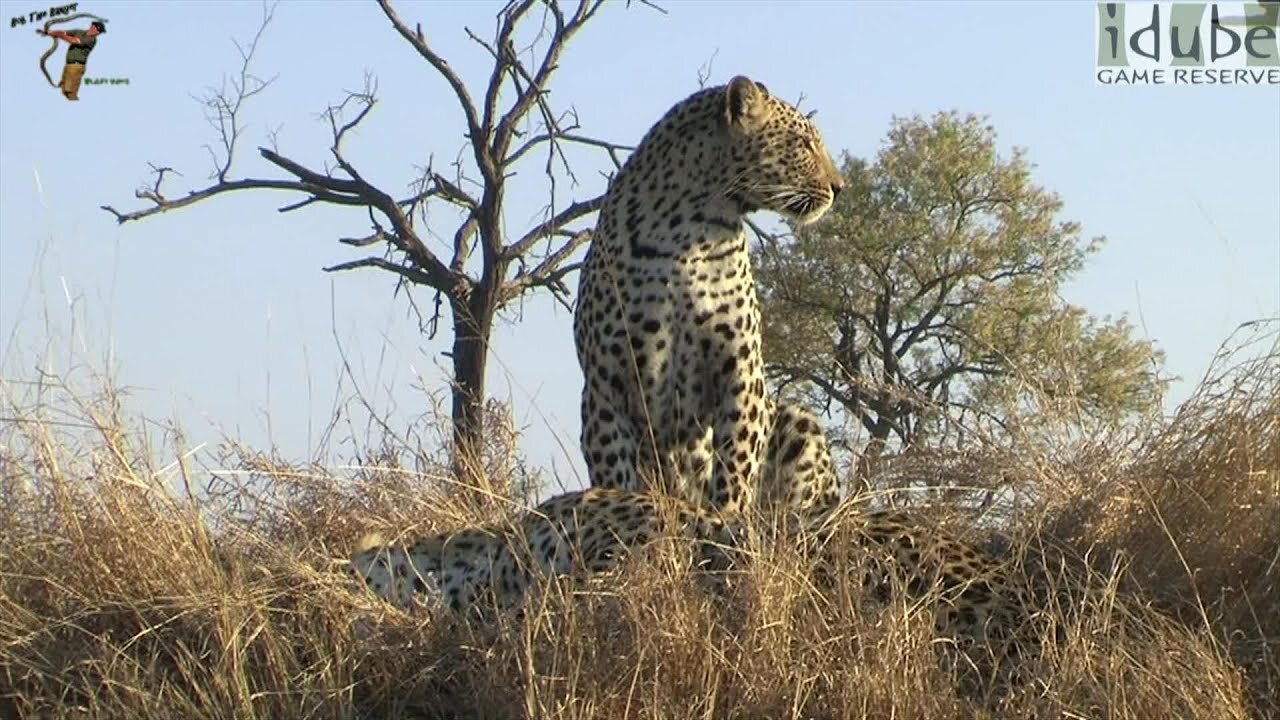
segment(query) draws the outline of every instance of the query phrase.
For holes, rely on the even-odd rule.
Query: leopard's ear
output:
[[[761,127],[769,116],[771,105],[768,101],[769,95],[764,86],[744,76],[735,76],[727,85],[724,92],[726,117],[731,131],[738,133],[749,133]]]
[[[376,547],[383,546],[386,544],[382,535],[377,532],[367,532],[357,542],[354,551],[356,553],[360,553]]]

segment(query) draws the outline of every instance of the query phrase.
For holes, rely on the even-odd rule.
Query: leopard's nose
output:
[[[842,179],[837,179],[832,182],[830,186],[833,198],[833,200],[837,197],[844,188],[844,184]]]

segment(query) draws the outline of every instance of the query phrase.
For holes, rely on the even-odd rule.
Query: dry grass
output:
[[[1044,485],[1041,501],[1003,527],[1017,559],[1073,577],[1041,609],[1067,631],[1027,662],[1032,679],[1001,700],[984,703],[958,691],[957,679],[937,661],[934,639],[918,608],[903,604],[869,613],[849,588],[829,604],[798,578],[792,557],[767,550],[725,602],[712,602],[677,568],[635,566],[616,582],[566,600],[567,588],[556,584],[537,598],[529,623],[484,633],[439,618],[407,616],[348,590],[339,563],[362,532],[422,533],[508,513],[510,504],[490,495],[471,496],[450,487],[416,449],[385,443],[347,469],[295,467],[232,445],[201,468],[176,438],[160,449],[120,410],[114,393],[96,397],[48,386],[32,400],[8,386],[0,436],[0,716],[114,718],[973,718],[1280,718],[1280,363],[1274,352],[1221,367],[1173,420],[1131,436],[1024,463],[1024,482]]]

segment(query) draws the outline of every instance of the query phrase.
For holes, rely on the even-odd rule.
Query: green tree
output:
[[[1058,428],[1119,421],[1158,406],[1163,386],[1156,373],[1163,357],[1149,342],[1135,338],[1127,322],[1096,318],[1060,299],[1059,291],[1103,240],[1082,241],[1078,224],[1059,219],[1060,199],[1032,182],[1031,169],[1021,149],[1001,158],[993,128],[977,117],[944,112],[928,118],[895,119],[882,150],[872,163],[846,156],[843,169],[848,185],[825,220],[779,237],[763,236],[756,254],[764,311],[766,364],[773,382],[818,406],[837,409],[866,433],[862,457],[870,463],[887,449],[939,445],[968,439],[975,431],[1002,437],[1059,420]]]

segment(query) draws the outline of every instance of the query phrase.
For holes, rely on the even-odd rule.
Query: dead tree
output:
[[[452,413],[455,469],[465,471],[484,446],[482,417],[489,343],[496,314],[526,293],[546,289],[567,304],[565,277],[581,265],[570,260],[591,236],[580,224],[601,206],[603,194],[559,208],[554,200],[556,176],[573,178],[563,146],[574,143],[607,152],[616,169],[628,147],[580,134],[576,111],[554,111],[547,94],[568,42],[599,12],[605,0],[580,0],[570,12],[557,0],[512,0],[497,13],[493,37],[486,39],[465,28],[468,37],[493,60],[486,85],[475,93],[433,48],[419,23],[412,27],[398,16],[388,0],[380,0],[380,7],[394,29],[445,82],[459,108],[465,128],[463,150],[444,174],[428,165],[403,199],[368,182],[342,148],[344,136],[366,119],[376,102],[376,84],[367,76],[364,91],[351,93],[323,113],[332,127],[331,166],[319,171],[288,158],[274,147],[258,147],[259,154],[284,176],[232,178],[231,168],[242,133],[243,104],[271,83],[250,73],[251,59],[275,8],[265,6],[262,26],[249,44],[237,44],[242,62],[239,75],[201,99],[218,136],[210,185],[175,198],[164,193],[161,183],[174,169],[153,164],[154,181],[135,193],[149,205],[126,213],[103,205],[121,224],[172,211],[233,191],[284,190],[305,196],[279,209],[287,213],[317,203],[348,206],[367,212],[372,231],[364,237],[338,239],[348,246],[379,251],[325,268],[329,273],[374,267],[398,275],[397,291],[407,283],[434,290],[434,309],[422,327],[433,336],[446,304],[452,324]],[[517,165],[538,158],[552,192],[544,220],[516,236],[503,233],[504,202]],[[456,207],[457,225],[427,233],[426,208],[434,202]],[[515,39],[523,23],[532,31],[537,22],[535,42],[518,50]],[[433,245],[429,237],[448,238]]]

